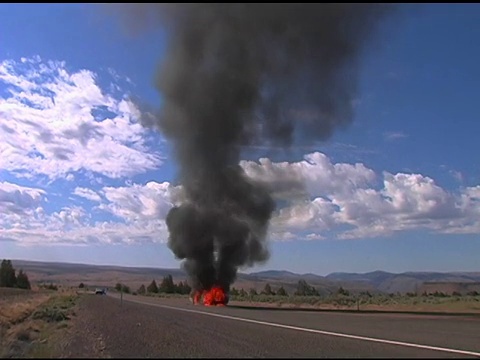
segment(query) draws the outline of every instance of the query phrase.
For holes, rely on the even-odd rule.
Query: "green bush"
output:
[[[48,284],[40,284],[39,287],[42,288],[50,290],[54,290],[56,291],[58,290],[58,286],[51,283],[50,284],[46,285]]]
[[[50,307],[39,310],[37,310],[33,315],[33,319],[39,319],[44,320],[48,322],[57,322],[65,320],[68,320],[69,318],[65,313],[65,312],[55,307]]]

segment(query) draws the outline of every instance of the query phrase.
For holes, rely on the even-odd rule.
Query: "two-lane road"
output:
[[[356,313],[275,309],[257,309],[238,306],[216,307],[193,306],[184,299],[169,299],[124,295],[122,307],[116,294],[95,301],[111,301],[110,310],[117,308],[125,318],[136,323],[125,335],[125,348],[112,349],[111,356],[130,356],[159,357],[347,357],[402,357],[438,358],[443,357],[480,357],[480,317],[468,316],[445,316],[373,313]],[[152,336],[155,331],[156,346],[151,345],[146,339]],[[131,343],[143,343],[134,351]],[[157,326],[150,329],[152,321]]]

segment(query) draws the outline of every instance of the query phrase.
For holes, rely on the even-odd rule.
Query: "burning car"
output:
[[[204,306],[223,306],[227,305],[229,301],[229,297],[228,293],[218,286],[214,286],[209,290],[202,290],[204,291],[199,290],[193,291],[190,296],[190,299],[193,304],[196,305],[203,303]]]

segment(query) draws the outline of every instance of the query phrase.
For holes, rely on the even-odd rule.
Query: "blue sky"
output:
[[[339,130],[326,142],[315,147],[297,149],[289,154],[261,149],[245,152],[241,165],[249,176],[274,183],[279,178],[300,177],[308,186],[310,201],[287,204],[275,213],[268,237],[271,258],[264,265],[242,270],[277,269],[324,274],[341,271],[479,271],[480,235],[480,189],[478,84],[480,80],[480,49],[477,44],[480,33],[480,5],[429,4],[404,7],[400,17],[388,20],[382,27],[380,44],[362,58],[359,91],[354,122],[347,128]],[[141,109],[128,99],[132,96],[153,107],[161,106],[161,97],[153,86],[153,78],[165,51],[165,36],[159,27],[132,33],[113,11],[90,4],[0,4],[0,258],[177,268],[179,264],[166,245],[168,234],[164,220],[181,188],[175,181],[176,165],[170,154],[170,145],[161,134],[140,126]]]

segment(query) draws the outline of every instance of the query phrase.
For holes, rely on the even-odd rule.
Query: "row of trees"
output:
[[[135,293],[142,294],[152,293],[181,294],[190,294],[191,288],[186,281],[180,281],[178,284],[174,282],[172,276],[169,274],[164,277],[159,286],[155,280],[154,280],[146,287],[142,284]],[[296,291],[292,294],[298,296],[318,296],[320,295],[317,289],[309,284],[304,280],[300,280],[297,285]],[[275,292],[268,282],[260,293],[260,294],[265,295],[290,296],[282,285]],[[230,289],[230,294],[234,296],[240,296],[245,297],[249,295],[253,296],[259,294],[256,289],[252,288],[247,291],[243,289],[237,289],[234,287]],[[131,292],[129,287],[118,282],[115,287],[116,291],[121,291],[125,293],[129,293]],[[349,292],[340,287],[338,290],[338,294],[348,296]]]
[[[178,284],[174,282],[172,277],[169,273],[169,275],[165,276],[159,286],[154,279],[147,287],[143,284],[139,287],[136,293],[143,295],[149,293],[153,294],[158,293],[175,294],[188,294],[191,292],[191,288],[186,281],[180,281]],[[118,282],[115,286],[116,291],[121,291],[125,293],[130,293],[131,291],[129,287]]]
[[[27,275],[21,268],[17,274],[10,260],[3,259],[1,263],[0,268],[0,287],[5,287],[27,289],[32,289]]]
[[[133,293],[144,294],[153,294],[157,293],[176,294],[190,294],[191,288],[186,281],[174,282],[170,274],[163,278],[159,285],[154,279],[148,286],[142,285]],[[282,285],[275,291],[269,283],[266,283],[263,290],[259,292],[254,288],[250,288],[248,291],[242,288],[238,289],[233,286],[230,290],[230,295],[242,297],[261,295],[280,296],[289,296],[289,294]],[[319,290],[302,279],[298,281],[295,291],[293,293],[294,296],[320,296]],[[352,294],[341,286],[333,293],[338,296],[348,297]],[[118,282],[115,287],[116,291],[121,291],[125,293],[130,293],[131,291],[129,287]],[[358,294],[362,297],[369,298],[373,296],[369,291],[363,291]],[[449,295],[436,292],[429,296],[445,297]],[[475,291],[471,291],[466,295],[480,295]],[[417,294],[407,292],[406,296],[417,296]],[[455,293],[451,296],[463,296],[459,293]],[[428,296],[425,292],[422,296]],[[390,294],[391,298],[395,294]]]
[[[181,281],[177,284],[175,284],[171,275],[167,275],[163,279],[159,286],[154,279],[146,288],[143,283],[137,291],[138,294],[155,293],[164,293],[171,294],[175,293],[180,294],[189,294],[192,290],[186,281]],[[305,280],[300,280],[294,295],[309,296],[318,296],[319,294],[317,289],[309,285]],[[283,286],[280,286],[275,292],[268,282],[261,293],[261,294],[268,295],[289,296],[287,292]],[[258,295],[257,291],[253,288],[250,289],[248,293],[243,288],[239,290],[233,287],[230,291],[231,295],[243,296],[252,295]]]
[[[318,290],[314,287],[310,285],[304,280],[300,280],[297,285],[296,292],[295,290],[294,295],[299,296],[319,296]],[[287,292],[283,286],[280,286],[275,292],[269,283],[266,283],[264,289],[259,293],[262,295],[270,295],[285,296],[289,296],[288,292]],[[258,295],[257,289],[251,288],[248,293],[243,288],[239,290],[233,287],[230,292],[232,295],[237,296]]]
[[[158,293],[175,294],[173,293],[182,294],[189,294],[192,290],[186,281],[180,281],[178,284],[174,282],[172,277],[169,273],[168,275],[164,277],[159,286],[154,279],[146,288],[143,283],[137,291],[138,294],[153,293]]]
[[[295,291],[292,295],[299,296],[320,296],[319,291],[314,287],[310,285],[304,280],[299,280]],[[283,286],[279,287],[276,292],[272,290],[271,284],[267,283],[262,292],[261,290],[260,295],[270,295],[285,296],[289,296],[288,292],[287,292]],[[249,295],[253,296],[259,294],[256,289],[252,288],[247,292],[243,288],[239,290],[233,287],[230,292],[233,296],[240,296],[244,297]],[[350,295],[349,291],[344,289],[341,286],[337,291],[338,295],[348,296]],[[372,296],[367,292],[370,297]]]
[[[148,286],[142,284],[135,293],[142,294],[153,293],[180,294],[190,294],[191,288],[186,281],[174,282],[172,276],[169,274],[163,278],[163,279],[158,286],[154,279]],[[264,295],[289,296],[289,294],[283,286],[277,287],[276,292],[268,282],[262,291],[258,292],[255,288],[250,288],[248,291],[242,288],[238,289],[234,287],[231,288],[230,293],[233,296],[248,297],[246,296]],[[302,279],[298,281],[296,288],[292,295],[297,296],[320,296],[319,290]],[[350,292],[342,287],[339,287],[335,292],[336,295],[347,297],[351,295]],[[122,291],[126,293],[132,292],[128,286],[117,283],[115,287],[116,291]],[[369,291],[364,291],[359,293],[363,297],[372,297],[373,295]],[[437,292],[429,295],[438,296],[449,296],[442,293]],[[474,291],[468,293],[468,295],[478,295],[478,292]],[[417,294],[407,293],[406,296],[417,296]],[[461,296],[458,292],[452,295]],[[422,296],[426,296],[426,294],[422,294]],[[390,294],[392,297],[394,294]]]
[[[282,285],[277,291],[273,291],[269,283],[267,283],[262,291],[259,293],[252,287],[248,292],[243,289],[232,288],[230,293],[233,295],[245,297],[249,295],[271,295],[288,296],[288,294]],[[319,291],[314,287],[310,285],[304,280],[300,280],[297,284],[296,290],[292,295],[299,296],[320,296]],[[445,297],[454,296],[460,297],[464,295],[458,292],[454,292],[450,294],[436,291],[432,293],[423,292],[421,296]],[[341,286],[333,294],[341,296],[348,297],[352,294]],[[358,295],[365,298],[371,298],[374,296],[368,291],[360,291]],[[466,293],[467,296],[476,296],[480,295],[478,291],[473,290]],[[416,293],[408,292],[404,295],[408,297],[413,297],[420,296]],[[388,295],[391,297],[396,296],[393,293]],[[397,295],[402,296],[399,292]]]
[[[269,295],[288,296],[288,294],[284,287],[282,286],[277,289],[277,291],[273,291],[270,284],[268,283],[267,283],[264,288],[260,293],[260,294],[265,295]],[[248,292],[242,288],[241,289],[237,289],[233,286],[230,291],[230,294],[234,296],[238,296],[245,297],[249,295],[253,296],[259,294],[255,288],[250,288]]]

